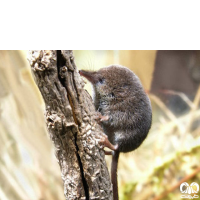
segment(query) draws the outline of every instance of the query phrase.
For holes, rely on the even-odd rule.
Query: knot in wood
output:
[[[65,66],[64,66],[60,68],[60,73],[59,73],[61,78],[66,78],[68,70],[69,69]]]

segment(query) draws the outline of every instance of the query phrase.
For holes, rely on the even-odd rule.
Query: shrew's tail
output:
[[[113,151],[112,161],[111,168],[111,179],[113,186],[113,200],[118,200],[118,188],[117,173],[118,161],[120,152],[118,151]]]

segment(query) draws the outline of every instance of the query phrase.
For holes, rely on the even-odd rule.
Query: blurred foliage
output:
[[[44,110],[41,96],[36,86],[33,81],[25,54],[19,51],[0,51],[0,154],[0,200],[15,200],[22,199],[26,200],[51,199],[64,199],[63,192],[62,183],[60,176],[59,168],[54,156],[53,156],[51,143],[47,135],[43,113]]]
[[[0,51],[0,148],[1,152],[0,161],[0,200],[30,200],[55,199],[64,200],[62,181],[60,175],[59,167],[54,156],[53,146],[48,138],[44,118],[44,106],[42,98],[33,80],[27,60],[25,51]],[[179,187],[174,188],[172,192],[167,192],[184,178],[186,178],[191,174],[199,167],[200,147],[200,111],[199,107],[200,89],[198,89],[195,100],[190,100],[183,95],[182,98],[186,101],[190,108],[189,112],[178,117],[174,115],[158,97],[152,94],[149,94],[152,103],[153,113],[153,122],[151,130],[148,137],[140,148],[131,153],[120,155],[118,174],[119,180],[120,200],[126,200],[136,199],[143,200],[151,199],[154,200],[164,193],[166,195],[160,199],[172,200],[181,198]],[[97,69],[115,63],[127,66],[135,72],[140,78],[146,91],[150,89],[156,55],[156,51],[74,51],[76,65],[81,69]],[[190,184],[194,181],[200,184],[200,174],[198,173],[186,181]],[[106,158],[109,168],[111,159],[108,155]],[[90,91],[90,84],[85,87]]]

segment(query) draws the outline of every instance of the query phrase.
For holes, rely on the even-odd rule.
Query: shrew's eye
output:
[[[110,99],[111,98],[115,98],[115,96],[113,92],[109,94]]]
[[[115,97],[115,96],[113,92],[111,94],[112,99],[113,98]]]
[[[100,78],[99,81],[100,84],[103,84],[104,83],[104,79],[102,78]]]

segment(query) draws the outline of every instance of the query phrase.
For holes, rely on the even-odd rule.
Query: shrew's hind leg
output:
[[[103,145],[103,147],[106,147],[114,151],[116,151],[118,149],[118,145],[115,145],[111,144],[109,140],[108,141],[108,136],[107,135],[103,135],[100,139],[99,143]],[[110,155],[109,153],[108,155]]]
[[[118,150],[118,145],[115,145],[111,144],[109,140],[108,139],[107,135],[104,134],[104,135],[100,137],[99,143],[102,144],[103,148],[106,147],[114,151]],[[106,116],[101,115],[101,113],[100,112],[96,112],[95,120],[97,120],[100,124],[100,122],[107,121],[109,120],[109,116],[105,115]],[[105,154],[108,155],[112,155],[112,151],[105,151],[104,149]]]

